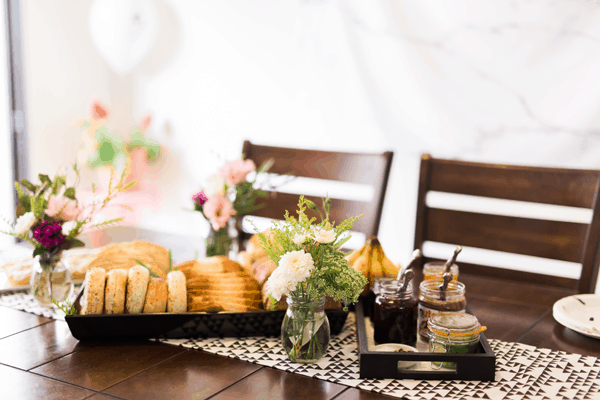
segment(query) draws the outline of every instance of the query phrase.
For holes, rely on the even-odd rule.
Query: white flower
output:
[[[300,233],[296,234],[295,235],[293,239],[292,239],[295,244],[299,246],[303,244],[306,240],[307,239],[307,235],[299,234]]]
[[[336,235],[334,230],[330,230],[321,229],[317,230],[313,233],[313,237],[317,242],[325,244],[330,243],[331,243],[336,240]]]
[[[219,175],[215,174],[208,179],[207,186],[204,191],[208,197],[213,196],[217,194],[221,194],[225,195],[225,191],[224,188],[225,184],[225,180]]]
[[[15,233],[18,235],[22,235],[28,232],[35,223],[37,219],[32,212],[28,212],[19,217],[17,220],[15,228]]]
[[[286,254],[281,257],[278,268],[273,272],[266,283],[267,293],[279,301],[282,295],[287,294],[291,291],[295,290],[298,284],[305,281],[310,275],[314,267],[314,263],[311,254],[307,253],[303,250],[287,252]]]
[[[63,224],[62,229],[62,234],[66,236],[67,236],[71,233],[73,229],[75,229],[77,225],[77,221],[73,220],[74,221],[69,221]]]

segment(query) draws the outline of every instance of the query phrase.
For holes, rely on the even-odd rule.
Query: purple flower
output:
[[[192,196],[192,201],[193,199],[194,203],[200,206],[201,206],[209,199],[203,191],[200,191]]]
[[[43,221],[33,229],[33,237],[41,244],[48,249],[52,248],[61,244],[65,239],[65,237],[62,233],[62,227],[58,222],[54,221]]]

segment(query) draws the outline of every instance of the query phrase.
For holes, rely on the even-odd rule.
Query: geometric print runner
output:
[[[281,346],[279,338],[254,337],[248,338],[166,339],[155,339],[167,344],[202,350],[210,353],[238,359],[310,377],[387,395],[412,400],[450,399],[463,400],[479,399],[500,400],[548,400],[563,399],[578,400],[589,399],[600,400],[600,360],[594,357],[573,354],[521,344],[489,339],[490,345],[496,356],[495,382],[444,380],[359,379],[359,364],[354,313],[350,313],[341,334],[331,337],[330,346],[325,357],[316,364],[299,364],[290,362]],[[50,318],[64,320],[64,313],[53,307],[42,307],[25,291],[0,294],[0,305],[6,306]]]
[[[491,339],[489,343],[496,356],[496,366],[495,381],[487,382],[482,381],[365,379],[359,378],[359,365],[354,314],[350,312],[345,326],[340,335],[332,336],[327,355],[316,364],[299,364],[291,362],[283,350],[279,338],[254,337],[250,338],[164,339],[158,339],[164,343],[200,350],[339,384],[411,400],[456,399],[523,400],[586,399],[600,399],[600,360],[593,357],[572,354],[516,343],[505,342]]]

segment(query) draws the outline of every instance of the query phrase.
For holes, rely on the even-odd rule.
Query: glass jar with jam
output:
[[[476,353],[478,349],[480,336],[480,332],[487,328],[481,326],[476,317],[470,314],[463,313],[443,312],[433,315],[428,321],[429,351],[433,353],[468,354]],[[453,368],[456,364],[452,362],[433,362],[432,367],[440,367]]]
[[[379,295],[381,291],[381,284],[384,282],[396,281],[396,277],[378,276],[374,278],[374,283],[368,296],[366,300],[366,308],[365,312],[366,312],[365,316],[369,315],[372,321],[374,311],[375,300]]]
[[[439,288],[443,283],[443,279],[423,280],[420,285],[418,312],[418,331],[419,335],[423,340],[428,341],[428,333],[427,322],[432,316],[441,312],[452,312],[465,313],[467,302],[465,296],[465,285],[457,281],[450,281],[446,290],[442,293]]]
[[[388,343],[411,344],[416,342],[417,334],[417,301],[413,296],[413,291],[412,282],[408,284],[404,292],[398,292],[402,285],[395,280],[381,282],[379,288],[379,295],[375,298],[373,314],[371,318],[374,326],[374,341],[379,344]]]
[[[442,279],[445,268],[446,262],[442,261],[432,261],[424,264],[423,270],[424,280],[438,279]],[[459,268],[457,264],[452,264],[450,271],[453,276],[453,280],[456,281],[458,277],[459,273]]]

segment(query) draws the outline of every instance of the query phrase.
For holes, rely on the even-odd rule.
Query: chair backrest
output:
[[[347,182],[371,185],[374,189],[374,195],[370,202],[331,198],[331,220],[340,222],[348,217],[363,214],[362,218],[355,223],[352,230],[363,233],[368,237],[377,235],[393,156],[393,152],[386,152],[378,154],[367,154],[321,151],[277,147],[257,145],[245,140],[242,153],[244,157],[253,161],[258,166],[270,159],[275,162],[268,172],[281,175],[288,174],[297,177],[313,178],[325,180]],[[272,191],[269,197],[258,201],[265,203],[264,207],[249,214],[256,216],[281,220],[287,209],[293,216],[297,208],[298,199],[299,195]],[[304,196],[321,206],[322,202],[321,198],[310,196]],[[245,240],[249,235],[242,231],[240,239]]]
[[[579,280],[575,279],[521,271],[458,262],[462,272],[533,282],[574,289],[581,293],[593,293],[595,288],[599,261],[600,213],[599,209],[600,171],[500,165],[437,159],[424,154],[421,159],[415,238],[415,248],[422,248],[425,241],[451,244],[565,261],[582,264],[582,270]],[[426,205],[426,195],[431,191],[583,208],[592,209],[591,223],[583,223],[536,219],[433,208]],[[425,256],[423,262],[431,260]]]

